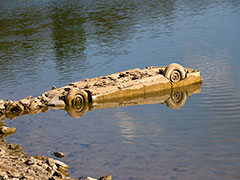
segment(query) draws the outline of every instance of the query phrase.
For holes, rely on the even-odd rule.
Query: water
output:
[[[239,96],[240,56],[239,50],[240,44],[240,0],[219,0],[204,1],[183,0],[169,1],[164,0],[154,1],[126,1],[122,0],[114,1],[88,1],[20,0],[9,1],[1,0],[0,5],[0,98],[18,100],[29,95],[37,96],[50,89],[52,85],[59,87],[86,78],[104,75],[133,68],[154,65],[165,65],[172,62],[176,62],[188,67],[199,69],[204,80],[200,93],[188,98],[181,110],[175,110],[161,104],[142,105],[95,110],[88,112],[78,119],[69,116],[67,112],[51,110],[47,113],[18,117],[12,121],[5,119],[7,125],[17,127],[17,132],[5,139],[9,142],[21,144],[28,153],[52,156],[53,151],[62,151],[67,155],[62,160],[71,166],[70,171],[72,177],[91,176],[98,177],[105,174],[113,174],[114,180],[139,179],[200,179],[233,180],[240,179],[240,100]]]

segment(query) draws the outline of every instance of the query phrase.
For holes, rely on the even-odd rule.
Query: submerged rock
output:
[[[52,153],[57,157],[60,158],[65,157],[65,154],[61,152],[56,152]]]

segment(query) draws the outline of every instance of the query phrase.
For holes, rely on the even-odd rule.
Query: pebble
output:
[[[107,176],[103,176],[98,179],[100,180],[112,180],[112,175],[105,175]]]
[[[53,85],[52,88],[52,90],[57,89],[56,86]]]
[[[65,154],[61,152],[54,152],[53,154],[57,157],[61,158],[65,156]]]
[[[91,177],[87,177],[86,180],[98,180],[96,179]]]

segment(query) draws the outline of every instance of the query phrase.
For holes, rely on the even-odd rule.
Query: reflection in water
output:
[[[154,94],[145,95],[143,98],[139,97],[135,99],[125,102],[119,103],[119,106],[124,106],[142,104],[140,105],[147,104],[153,104],[160,103],[165,104],[170,108],[179,110],[182,106],[183,107],[187,99],[187,96],[191,98],[192,94],[200,93],[201,85],[202,84],[195,84],[193,85],[192,85],[176,89],[173,89],[173,91],[169,93],[169,92]],[[115,113],[115,117],[119,120],[117,124],[119,126],[122,136],[127,139],[126,143],[131,143],[134,138],[139,138],[147,136],[147,135],[149,131],[151,132],[151,136],[158,136],[161,131],[161,128],[154,126],[151,124],[141,123],[136,121],[130,116],[129,116],[124,112],[119,112],[119,111]]]
[[[159,104],[157,103],[166,104],[169,108],[180,110],[184,105],[188,95],[190,98],[192,94],[200,93],[201,83],[197,83],[199,84],[194,84],[177,88],[170,89],[162,91],[156,92],[146,93],[143,89],[142,94],[138,93],[138,95],[128,97],[126,93],[126,97],[122,96],[122,98],[118,99],[108,99],[101,102],[94,102],[84,103],[80,102],[80,104],[76,104],[65,106],[55,107],[49,106],[45,106],[35,109],[29,111],[25,110],[25,111],[19,108],[14,108],[6,113],[6,117],[10,119],[14,119],[18,116],[21,116],[29,114],[37,114],[41,112],[46,112],[51,109],[59,110],[63,110],[67,111],[69,115],[77,119],[84,115],[87,111],[91,110],[100,109],[114,108],[124,106],[146,105],[147,104]],[[5,115],[0,119],[4,120]],[[128,93],[128,91],[124,91],[122,92]]]
[[[175,19],[175,13],[177,4],[173,1],[168,1],[164,0],[158,1],[133,1],[129,2],[124,0],[118,1],[73,1],[50,2],[46,0],[39,2],[22,2],[14,1],[10,3],[6,0],[0,1],[0,22],[1,26],[0,33],[0,69],[2,77],[1,87],[10,83],[18,83],[23,80],[26,84],[33,81],[30,79],[39,79],[39,75],[43,80],[41,84],[44,85],[46,79],[52,76],[52,72],[56,72],[54,81],[58,78],[62,81],[69,82],[69,78],[75,73],[75,78],[79,78],[86,69],[90,69],[97,65],[100,67],[106,63],[110,63],[115,56],[130,54],[128,44],[139,33],[148,32],[157,33],[171,33]],[[90,60],[95,56],[94,63]],[[47,69],[47,75],[46,73],[43,69]],[[30,83],[29,86],[34,87]],[[207,3],[204,7],[209,5]],[[138,39],[143,37],[137,37]]]
[[[56,56],[55,63],[56,61],[56,68],[58,72],[62,79],[70,72],[79,71],[83,71],[87,67],[85,51],[87,46],[86,41],[86,34],[84,26],[86,19],[82,13],[79,14],[77,13],[77,9],[67,7],[61,10],[55,7],[51,13],[51,18],[53,22],[52,25],[53,26],[52,33],[52,40],[54,44],[54,48]],[[78,14],[77,16],[75,15],[73,14]]]
[[[122,141],[125,143],[130,143],[134,142],[134,139],[144,137],[149,136],[149,132],[151,132],[151,137],[158,137],[162,130],[161,126],[160,129],[158,126],[154,126],[150,123],[143,123],[135,121],[133,117],[124,112],[119,111],[115,113],[115,118],[119,121],[115,124],[119,127],[121,135],[127,140]]]
[[[92,102],[94,103],[85,104],[81,104],[81,106],[67,106],[63,109],[67,111],[69,115],[77,119],[79,118],[88,111],[90,110],[101,109],[114,108],[124,106],[146,105],[147,104],[159,104],[157,103],[165,104],[169,107],[173,109],[181,109],[184,105],[187,99],[187,96],[191,97],[192,95],[193,94],[200,93],[201,85],[202,84],[195,84],[187,86],[163,91],[161,91],[152,93],[148,93],[138,94],[137,96],[112,100],[107,100],[100,103]],[[55,107],[54,109],[58,109],[61,110],[62,108]]]

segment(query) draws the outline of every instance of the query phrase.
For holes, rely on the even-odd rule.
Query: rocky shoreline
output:
[[[76,180],[72,178],[68,172],[69,166],[63,162],[59,160],[52,158],[40,155],[31,155],[25,152],[21,145],[17,144],[11,143],[6,142],[5,137],[6,137],[16,132],[16,127],[6,127],[6,123],[0,120],[0,180]],[[111,180],[113,175],[107,175],[99,178],[85,177],[87,178],[75,179],[78,180]],[[65,157],[64,153],[56,152],[53,154],[57,157]]]
[[[24,150],[21,145],[6,142],[5,139],[1,139],[0,142],[0,179],[3,180],[75,180],[69,176],[71,175],[68,172],[69,166],[66,164],[58,160],[44,156],[38,155],[30,155],[24,152]],[[109,175],[98,178],[98,179],[90,177],[83,178],[80,180],[111,180],[113,176]]]

